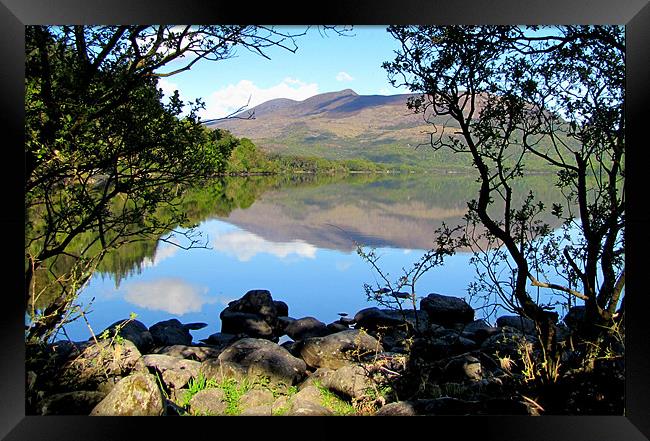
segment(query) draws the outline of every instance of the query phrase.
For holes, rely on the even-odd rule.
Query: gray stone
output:
[[[222,324],[221,332],[227,334],[244,334],[250,337],[257,338],[273,339],[275,336],[274,328],[268,322],[266,318],[255,313],[235,311],[229,307],[221,312],[220,317]]]
[[[474,319],[474,309],[462,298],[431,293],[420,301],[420,309],[426,311],[431,322],[447,326],[459,323],[463,324],[472,322]]]
[[[227,408],[225,392],[221,389],[217,388],[209,388],[200,391],[191,398],[189,402],[189,409],[192,414],[201,416],[222,415]]]
[[[156,416],[163,415],[165,411],[164,399],[154,376],[150,374],[136,373],[121,379],[106,397],[94,407],[90,414],[92,416]]]
[[[190,378],[198,378],[201,363],[197,361],[176,358],[171,356],[159,354],[149,354],[143,356],[142,360],[146,366],[160,373],[165,384],[170,387],[178,390],[188,384]]]
[[[359,330],[348,330],[321,337],[315,337],[304,340],[300,348],[300,354],[302,359],[312,368],[325,367],[337,369],[370,354],[375,354],[384,350],[378,340],[364,332]]]
[[[355,329],[365,329],[372,332],[375,332],[384,328],[396,328],[401,327],[406,330],[407,327],[412,330],[416,328],[416,316],[417,320],[418,329],[422,331],[428,328],[429,324],[428,316],[425,312],[406,309],[402,311],[387,309],[380,309],[376,307],[362,309],[354,315]]]
[[[532,336],[524,334],[517,330],[510,328],[503,328],[501,333],[490,336],[481,344],[480,349],[488,354],[499,357],[508,356],[517,360],[522,349],[532,350],[533,345],[536,343],[536,339]]]
[[[473,401],[468,401],[447,397],[432,399],[421,399],[410,401],[400,401],[388,404],[379,409],[376,414],[378,416],[406,416],[429,415],[465,415],[478,414],[481,408],[479,402]]]
[[[96,405],[104,399],[107,394],[99,391],[75,391],[63,393],[55,394],[44,399],[41,403],[41,415],[88,415]]]
[[[272,298],[271,293],[267,290],[250,290],[243,297],[237,300],[230,302],[228,306],[233,312],[237,312],[252,313],[260,316],[270,323],[274,322],[280,314],[278,314],[278,306]],[[289,314],[281,314],[285,316]]]
[[[499,317],[496,322],[497,326],[502,328],[504,327],[508,327],[516,329],[527,334],[534,335],[536,332],[536,327],[534,321],[526,317],[515,315],[508,315]]]
[[[446,335],[444,336],[429,338],[418,338],[414,339],[411,349],[411,359],[416,360],[421,360],[426,362],[439,360],[456,355],[471,351],[478,346],[475,342],[458,335]]]
[[[276,308],[276,312],[278,317],[287,316],[289,315],[289,310],[288,306],[285,302],[277,300],[274,300],[273,302]]]
[[[192,337],[189,331],[181,322],[176,319],[169,319],[171,320],[161,321],[151,326],[149,330],[153,338],[155,346],[190,345],[192,342]]]
[[[327,327],[327,325],[314,317],[306,317],[297,319],[288,324],[284,329],[284,333],[292,339],[295,340],[301,340],[312,337],[321,337],[331,333]]]
[[[340,323],[337,319],[337,321],[327,324],[327,328],[330,332],[328,333],[334,333],[343,331],[348,330],[350,329],[348,325]]]
[[[333,415],[333,412],[321,404],[323,399],[319,389],[312,385],[304,388],[291,398],[287,415],[292,416],[306,415],[317,416],[326,416]]]
[[[455,382],[474,381],[480,381],[483,377],[483,372],[481,363],[479,359],[469,354],[463,354],[451,358],[446,364],[443,369],[443,377],[445,381]]]
[[[210,360],[203,363],[202,368],[203,373],[215,377],[231,375],[235,378],[243,374],[248,377],[258,378],[267,376],[273,383],[283,383],[289,385],[299,382],[306,375],[306,366],[304,361],[291,355],[286,349],[274,343],[264,339],[245,338],[237,341],[222,352],[215,363]]]
[[[175,358],[182,359],[193,360],[201,362],[211,358],[217,358],[222,351],[210,346],[198,346],[176,345],[172,345],[159,348],[153,352],[157,354],[167,355]]]
[[[146,353],[153,347],[154,343],[153,336],[144,324],[137,320],[132,320],[126,319],[115,322],[108,327],[103,332],[108,331],[110,339],[114,336],[116,331],[119,327],[118,335],[134,343],[135,345],[141,353]]]
[[[583,304],[583,306],[575,306],[570,308],[568,312],[563,319],[564,322],[570,330],[577,330],[584,319],[586,312],[586,308]]]
[[[125,339],[120,343],[112,343],[108,340],[101,340],[86,347],[79,356],[72,357],[66,366],[66,373],[74,379],[80,385],[87,381],[91,382],[115,376],[122,377],[134,371],[139,371],[146,372],[146,367],[141,360],[141,354],[133,342]]]
[[[238,415],[243,416],[272,416],[273,409],[271,405],[261,405],[259,406],[246,408]]]
[[[258,407],[263,406],[271,406],[275,400],[273,394],[270,390],[264,389],[251,389],[242,395],[239,402],[240,406],[245,409]],[[270,415],[270,409],[269,412]]]
[[[319,368],[312,376],[315,381],[319,381],[322,386],[340,395],[359,399],[364,397],[372,384],[371,380],[367,377],[366,371],[362,366],[356,365],[347,365],[335,370],[324,368]]]

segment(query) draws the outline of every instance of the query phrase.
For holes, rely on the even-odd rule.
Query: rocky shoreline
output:
[[[371,307],[327,324],[313,317],[291,318],[287,303],[274,299],[268,290],[253,290],[228,305],[221,313],[222,330],[199,342],[194,342],[190,331],[208,326],[202,323],[184,324],[174,318],[148,326],[134,319],[119,320],[97,336],[82,342],[61,341],[42,347],[28,347],[27,374],[27,415],[462,415],[538,415],[548,413],[581,414],[622,414],[624,373],[623,356],[596,362],[588,368],[573,363],[570,345],[562,352],[563,373],[554,387],[552,409],[532,388],[535,373],[526,362],[540,357],[533,321],[517,316],[501,316],[494,327],[474,318],[474,310],[462,298],[431,294],[421,300],[419,309],[398,311]],[[560,344],[569,340],[573,324],[582,311],[575,306],[556,328]]]

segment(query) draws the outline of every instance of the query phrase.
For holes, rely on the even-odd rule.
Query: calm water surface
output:
[[[208,248],[185,250],[162,241],[152,246],[153,252],[136,257],[130,268],[96,273],[79,297],[79,303],[90,307],[89,322],[96,333],[133,312],[147,326],[174,317],[183,322],[206,322],[206,328],[192,332],[195,341],[221,330],[219,313],[232,301],[252,289],[268,289],[275,299],[287,302],[291,317],[313,316],[327,323],[339,318],[338,313],[345,312],[352,316],[360,309],[377,305],[366,300],[363,283],[375,284],[379,277],[356,252],[356,244],[374,248],[381,257],[380,263],[393,282],[433,245],[434,230],[444,223],[456,225],[466,211],[466,201],[476,196],[476,184],[472,177],[419,175],[390,177],[359,177],[286,185],[264,178],[250,179],[246,182],[233,181],[228,209],[212,207],[213,197],[201,197],[199,230],[207,241]],[[430,271],[421,278],[416,287],[419,297],[432,292],[466,298],[468,284],[474,279],[474,269],[469,263],[470,254],[461,252],[448,259],[444,266]],[[523,191],[536,186],[543,198],[553,197],[552,177],[535,177]],[[80,319],[64,328],[72,340],[86,340],[90,335],[87,325]]]

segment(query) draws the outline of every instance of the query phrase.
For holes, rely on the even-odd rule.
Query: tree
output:
[[[517,27],[511,26],[392,26],[387,29],[401,44],[394,61],[383,63],[392,83],[404,85],[419,95],[409,101],[409,107],[429,121],[436,117],[446,117],[450,123],[435,128],[430,135],[430,145],[435,149],[448,149],[471,158],[480,186],[478,198],[469,202],[466,233],[483,265],[482,287],[489,290],[513,311],[535,320],[546,351],[554,351],[554,325],[558,317],[551,305],[540,304],[530,292],[535,288],[543,288],[584,302],[585,313],[579,332],[592,340],[623,319],[624,291],[624,152],[625,140],[624,95],[625,52],[623,27],[614,26]],[[552,204],[551,211],[565,226],[560,235],[537,217],[548,209],[530,193],[521,206],[513,206],[512,183],[523,176],[529,158],[543,159],[554,172],[565,199]]]
[[[169,232],[162,240],[170,240],[176,226],[187,220],[177,205],[183,190],[200,180],[223,172],[233,146],[232,139],[204,127],[196,113],[204,104],[199,100],[190,104],[186,113],[177,92],[164,104],[157,80],[190,69],[200,60],[217,61],[231,58],[239,47],[267,56],[267,48],[279,47],[296,52],[295,38],[305,33],[287,33],[270,26],[214,26],[30,26],[26,27],[25,136],[25,187],[26,233],[25,293],[27,304],[33,306],[37,297],[48,291],[51,301],[39,315],[33,307],[28,338],[47,339],[65,318],[77,291],[88,279],[107,251],[133,241],[155,238]],[[186,235],[190,247],[199,245],[200,240],[191,230]],[[164,206],[166,216],[156,216]]]

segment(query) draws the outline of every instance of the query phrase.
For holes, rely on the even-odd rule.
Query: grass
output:
[[[340,416],[351,415],[356,413],[356,409],[349,403],[340,398],[340,397],[325,387],[319,382],[315,380],[314,385],[319,391],[321,395],[322,399],[321,404],[325,407],[333,411],[335,415]]]

